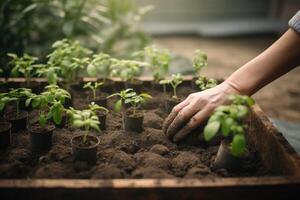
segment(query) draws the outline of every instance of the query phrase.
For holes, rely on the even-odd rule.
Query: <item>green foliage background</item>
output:
[[[49,53],[52,43],[63,38],[79,39],[84,46],[90,48],[95,51],[102,51],[118,57],[128,57],[133,51],[140,50],[150,42],[149,36],[139,29],[138,25],[140,21],[147,12],[151,10],[151,6],[139,8],[134,0],[1,0],[0,5],[0,63],[2,67],[6,67],[8,60],[7,53],[11,52],[21,55],[24,51],[42,58]]]

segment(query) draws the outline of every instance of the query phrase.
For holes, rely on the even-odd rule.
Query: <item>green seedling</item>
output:
[[[50,66],[59,67],[58,76],[63,79],[65,83],[65,87],[69,90],[72,83],[76,82],[78,75],[79,71],[83,69],[88,66],[89,62],[89,58],[88,57],[91,53],[91,51],[85,48],[80,45],[79,41],[75,41],[67,39],[62,39],[64,40],[56,41],[52,46],[54,50],[54,51],[47,56],[48,60],[47,65]]]
[[[38,109],[39,109],[39,123],[41,127],[45,127],[47,123],[48,120],[53,119],[54,123],[57,125],[61,124],[62,120],[62,115],[65,110],[63,105],[65,101],[66,98],[70,98],[70,94],[66,91],[62,89],[55,85],[49,85],[51,86],[47,86],[45,91],[38,95],[34,94],[31,95],[26,101],[26,106],[28,106],[31,104],[33,108]]]
[[[246,143],[245,132],[246,126],[243,121],[249,114],[249,108],[254,104],[254,100],[250,97],[237,95],[228,96],[231,101],[231,105],[223,105],[216,108],[214,112],[209,119],[207,124],[204,130],[204,137],[206,141],[209,141],[216,136],[216,134],[220,132],[225,138],[232,138],[231,145],[231,149],[232,155],[236,156],[240,156],[244,154],[246,149]]]
[[[159,82],[162,86],[163,84],[164,89],[164,93],[166,93],[166,85],[171,85],[173,89],[173,94],[172,98],[177,98],[175,99],[179,98],[177,96],[177,87],[183,82],[183,78],[181,74],[180,73],[172,75],[172,78],[168,80],[162,80]]]
[[[218,84],[217,80],[216,80],[212,78],[208,78],[204,76],[199,76],[199,78],[197,79],[195,83],[201,91],[203,91],[214,87]]]
[[[93,58],[89,64],[87,68],[87,72],[89,76],[101,78],[105,81],[110,75],[111,71],[111,67],[113,60],[110,56],[110,55],[102,53],[98,53],[100,54],[93,55]]]
[[[171,59],[170,52],[166,49],[160,49],[153,45],[151,46],[146,47],[141,51],[135,52],[132,57],[138,58],[149,64],[148,66],[149,66],[153,76],[154,82],[158,83],[159,81],[165,77],[165,76],[169,71],[169,67]]]
[[[36,64],[37,70],[37,72],[36,70],[38,76],[41,77],[47,78],[47,80],[48,84],[52,85],[56,85],[58,81],[58,75],[60,68],[51,64],[38,64],[37,66]]]
[[[23,99],[25,99],[25,100],[31,96],[32,94],[30,89],[24,88],[17,88],[19,89],[14,89],[7,93],[2,93],[0,96],[0,111],[2,112],[6,105],[10,102],[15,102],[16,104],[16,117],[20,116],[19,115],[20,109],[19,110],[20,105],[20,101]]]
[[[147,65],[146,63],[132,60],[120,60],[114,59],[113,61],[111,75],[113,77],[118,77],[122,80],[126,82],[130,82],[131,81],[135,78],[140,75],[141,71],[141,67]]]
[[[200,73],[202,69],[203,68],[208,66],[208,62],[207,61],[208,59],[207,54],[198,49],[199,50],[195,50],[194,54],[193,63],[194,70],[197,75],[200,76]]]
[[[25,78],[27,86],[29,86],[32,77],[34,77],[36,73],[36,69],[34,64],[38,59],[38,58],[25,54],[21,57],[19,57],[15,54],[10,53],[7,55],[13,59],[8,64],[12,66],[12,68],[11,72],[13,76],[17,77],[21,75]]]
[[[106,98],[110,98],[115,96],[119,98],[117,102],[115,103],[114,107],[114,111],[116,112],[120,112],[122,107],[122,105],[125,101],[127,99],[131,97],[136,95],[136,93],[133,89],[129,88],[130,89],[122,90],[121,92],[112,94]]]
[[[67,111],[68,116],[70,117],[70,121],[71,125],[72,126],[76,128],[83,128],[84,130],[83,138],[82,142],[85,144],[87,141],[87,137],[91,128],[92,128],[98,131],[99,132],[101,132],[100,127],[99,129],[100,122],[98,118],[95,114],[95,112],[89,109],[83,110],[77,110],[71,107],[67,110]]]
[[[83,88],[87,88],[92,90],[93,95],[93,99],[96,100],[97,94],[97,89],[101,87],[103,84],[103,82],[90,82],[86,83],[83,87]]]
[[[96,114],[96,111],[105,111],[103,112],[107,113],[110,111],[108,109],[102,106],[100,106],[94,102],[91,102],[88,106],[89,110],[90,110]]]

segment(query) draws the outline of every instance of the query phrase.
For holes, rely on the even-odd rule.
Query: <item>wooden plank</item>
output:
[[[274,126],[265,114],[258,105],[254,105],[252,115],[250,123],[250,129],[248,135],[249,142],[259,151],[263,161],[267,168],[271,171],[283,173],[285,175],[295,175],[300,176],[300,157],[283,136]]]

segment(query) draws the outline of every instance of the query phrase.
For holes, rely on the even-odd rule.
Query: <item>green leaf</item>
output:
[[[60,106],[54,105],[52,111],[52,115],[54,123],[58,125],[61,123],[62,119],[61,113],[61,109]]]
[[[121,110],[122,104],[122,100],[121,99],[119,100],[115,103],[114,108],[115,112],[120,112]]]
[[[27,107],[30,105],[32,98],[28,98],[27,100],[26,98],[25,105]]]
[[[42,127],[46,125],[47,121],[47,117],[43,114],[42,113],[39,117],[39,123]]]
[[[238,134],[234,136],[231,146],[231,151],[234,156],[239,156],[243,155],[246,149],[246,140],[244,135],[242,134]]]
[[[204,130],[204,138],[206,141],[210,141],[217,133],[220,127],[220,121],[214,121],[212,122],[207,124]]]
[[[230,118],[227,118],[223,120],[222,121],[221,127],[221,131],[223,135],[223,136],[227,137],[229,135],[231,128],[234,123],[234,120],[233,119],[229,117]]]
[[[241,105],[237,105],[238,111],[237,116],[238,118],[242,118],[246,116],[247,116],[248,112],[248,107]]]
[[[35,108],[39,107],[41,102],[40,99],[41,98],[36,98],[32,100],[32,107]]]

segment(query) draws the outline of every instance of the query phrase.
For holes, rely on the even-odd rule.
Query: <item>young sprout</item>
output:
[[[131,81],[141,73],[141,67],[147,65],[146,63],[132,60],[120,60],[114,59],[113,61],[111,75],[113,77],[118,77],[122,79],[123,81],[128,82],[126,81]]]
[[[146,93],[137,94],[135,93],[136,94],[129,97],[126,97],[124,103],[127,104],[131,104],[131,105],[133,109],[133,115],[135,115],[138,107],[142,104],[146,102],[148,100],[152,98],[152,96]]]
[[[209,119],[207,124],[204,130],[204,137],[206,141],[210,141],[219,131],[225,137],[233,138],[231,144],[231,151],[234,156],[239,156],[243,155],[246,149],[246,143],[245,132],[246,126],[243,121],[249,114],[249,108],[254,104],[254,100],[251,97],[238,95],[233,95],[228,98],[233,102],[229,105],[223,105],[216,108],[214,112]]]
[[[9,62],[9,66],[10,65],[13,67],[11,71],[12,75],[15,76],[23,75],[26,81],[27,86],[28,86],[31,80],[31,79],[35,74],[35,67],[33,64],[39,59],[36,57],[34,57],[27,54],[25,54],[21,57],[19,57],[15,54],[10,53],[7,55],[13,59]]]
[[[178,98],[177,95],[177,87],[183,82],[183,78],[181,74],[179,73],[172,75],[172,78],[169,80],[161,80],[159,83],[164,86],[164,94],[166,91],[166,85],[168,85],[168,84],[172,86],[173,90],[173,98]]]
[[[32,94],[26,101],[26,106],[28,106],[31,104],[33,108],[39,109],[39,123],[41,127],[45,127],[46,124],[49,119],[53,119],[54,123],[57,125],[61,124],[62,118],[62,114],[65,110],[63,104],[65,100],[65,98],[70,98],[70,96],[68,92],[62,89],[57,86],[48,86],[47,88],[46,86],[46,91],[38,95],[34,94]]]
[[[93,94],[93,99],[95,100],[97,96],[97,93],[96,92],[99,87],[103,85],[103,82],[97,82],[91,83],[93,82],[89,82],[87,83],[82,87],[84,88],[88,88],[92,90]]]
[[[91,102],[88,106],[89,110],[90,110],[96,114],[96,111],[105,111],[103,112],[107,113],[110,111],[108,109],[102,106],[100,106],[94,102]]]
[[[93,55],[93,58],[89,64],[87,68],[87,72],[89,76],[95,77],[99,77],[99,74],[104,81],[110,76],[111,71],[111,67],[113,60],[110,56],[110,55],[102,53],[98,53],[100,54]]]
[[[122,107],[122,105],[125,101],[127,99],[131,97],[136,95],[136,93],[133,89],[129,88],[130,89],[122,90],[121,92],[112,94],[106,98],[110,98],[115,96],[119,97],[119,100],[115,103],[114,108],[115,112],[120,112]]]
[[[59,70],[58,75],[64,80],[66,84],[65,86],[68,90],[69,88],[71,83],[75,82],[78,77],[78,72],[89,64],[89,59],[87,56],[91,54],[91,51],[85,48],[80,45],[79,41],[75,41],[66,39],[62,39],[64,40],[56,41],[52,46],[55,50],[47,56],[48,60],[47,64],[48,66],[52,66],[59,67]]]
[[[218,83],[216,82],[218,81],[212,78],[208,78],[204,76],[199,76],[199,78],[195,81],[197,82],[195,82],[199,89],[202,91],[215,87]]]
[[[36,72],[39,77],[43,77],[47,78],[48,84],[52,85],[56,85],[58,80],[58,75],[60,68],[51,64],[39,64],[35,66],[37,68]]]
[[[20,104],[20,102],[22,99],[26,99],[25,100],[31,96],[32,95],[31,90],[32,89],[22,88],[17,88],[19,89],[14,89],[7,93],[2,93],[0,96],[0,111],[2,112],[7,104],[10,102],[16,102],[16,117],[20,116],[19,115],[20,109],[19,110]]]
[[[95,129],[96,130],[99,132],[101,132],[100,128],[99,127],[100,123],[98,118],[93,111],[89,109],[83,110],[77,110],[71,107],[67,110],[67,113],[70,118],[71,126],[75,127],[76,128],[82,128],[84,129],[84,133],[82,142],[85,144],[87,141],[87,137],[91,128]]]
[[[154,81],[157,83],[168,73],[171,58],[170,53],[167,49],[160,49],[153,45],[151,46],[146,47],[141,51],[135,52],[132,57],[138,58],[149,64],[150,69],[152,73]]]
[[[199,50],[195,50],[194,55],[193,64],[194,70],[196,74],[200,75],[200,70],[201,72],[202,68],[207,67],[208,64],[207,59],[208,61],[207,54],[198,49]]]

